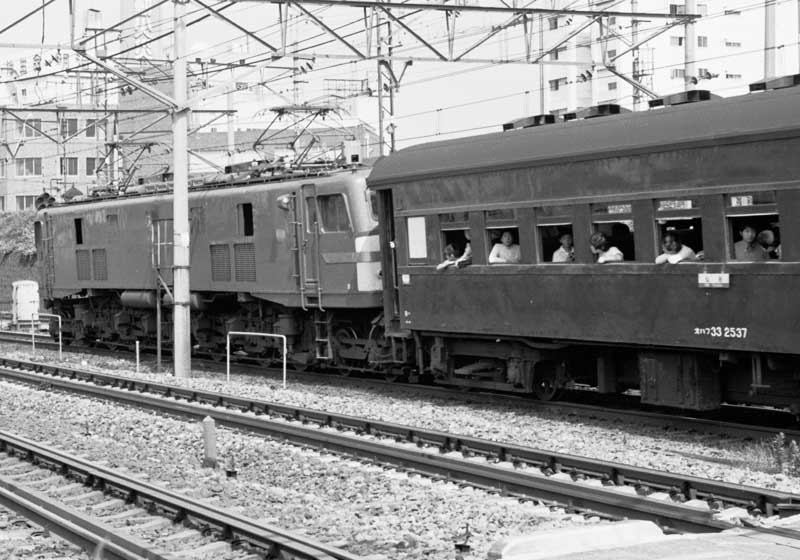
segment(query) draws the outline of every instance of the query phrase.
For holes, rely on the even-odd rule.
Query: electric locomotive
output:
[[[288,338],[288,362],[300,368],[314,362],[343,366],[349,371],[373,365],[379,369],[387,349],[382,325],[377,319],[381,311],[381,276],[374,198],[365,187],[365,168],[287,170],[273,166],[261,166],[190,184],[191,320],[193,352],[199,355],[224,357],[227,332],[241,331],[283,334]],[[96,344],[132,345],[137,340],[152,347],[159,336],[167,345],[171,342],[172,206],[170,185],[145,184],[120,194],[42,208],[35,224],[37,247],[43,266],[45,303],[62,318],[65,338]],[[281,359],[279,343],[270,338],[241,336],[231,340],[234,351],[267,361]]]

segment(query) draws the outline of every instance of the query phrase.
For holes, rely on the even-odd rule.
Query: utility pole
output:
[[[641,83],[642,74],[639,48],[637,47],[631,51],[632,65],[632,79]],[[639,20],[634,16],[631,20],[631,41],[634,45],[638,44],[639,36]],[[633,98],[632,105],[634,111],[638,110],[640,104],[642,100],[642,93],[640,89],[633,87]],[[631,12],[638,12],[638,0],[631,0]]]
[[[229,112],[227,116],[227,137],[228,165],[232,165],[235,147],[234,124],[234,93],[235,87],[233,67],[230,71],[230,81],[231,85],[226,94],[227,109]]]
[[[764,5],[765,22],[764,35],[765,44],[764,55],[764,79],[766,80],[775,77],[776,73],[776,33],[775,29],[776,19],[776,9],[775,0],[765,0]]]
[[[696,53],[697,41],[696,30],[694,20],[687,20],[685,26],[684,49],[685,56],[684,65],[684,72],[685,88],[687,92],[695,88],[697,74],[696,69]],[[691,14],[696,13],[697,4],[696,0],[686,0],[685,7],[685,14]]]
[[[186,24],[185,17],[187,0],[173,0],[174,4],[174,98],[176,105],[172,120],[173,144],[173,309],[174,375],[179,378],[188,378],[191,374],[190,313],[189,302],[190,297],[189,252],[190,236],[188,214],[188,124],[186,51]]]

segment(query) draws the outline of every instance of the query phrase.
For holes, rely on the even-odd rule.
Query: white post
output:
[[[695,24],[693,20],[687,20],[685,26],[684,49],[684,68],[685,90],[689,91],[697,88],[693,80],[696,76],[696,57],[697,37]],[[696,0],[686,0],[685,5],[685,13],[692,14],[696,13],[697,4]]]
[[[174,375],[180,378],[189,378],[191,373],[190,308],[189,246],[190,242],[188,212],[188,157],[187,153],[188,117],[189,110],[185,106],[187,99],[186,56],[186,24],[185,17],[187,0],[174,0],[174,43],[175,47],[174,78],[174,98],[177,105],[172,124],[173,140],[173,235],[174,239],[173,252],[173,283]]]
[[[59,346],[58,357],[59,361],[62,361],[62,346],[63,348],[62,339],[62,320],[61,316],[55,314],[43,313],[38,313],[38,317],[49,317],[57,319],[58,323],[58,336]]]
[[[32,352],[36,353],[35,352],[35,332],[34,325],[35,321],[34,320],[35,314],[31,314],[31,334]]]
[[[202,466],[205,468],[216,468],[217,464],[216,436],[215,423],[213,419],[207,416],[202,420],[204,449],[204,457]]]
[[[768,80],[775,77],[776,73],[776,4],[775,0],[765,0],[764,5],[765,20],[764,37],[765,44],[764,53],[764,79]]]
[[[136,369],[136,373],[138,374],[140,370],[140,345],[139,340],[135,341],[135,351]]]
[[[278,338],[282,340],[283,358],[282,370],[283,384],[283,389],[286,389],[287,377],[287,340],[286,336],[278,334],[254,332],[231,331],[227,333],[226,340],[226,361],[227,365],[226,372],[226,382],[230,382],[230,338],[232,335],[249,336],[258,336],[270,338]]]

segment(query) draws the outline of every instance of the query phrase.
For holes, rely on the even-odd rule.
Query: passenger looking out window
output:
[[[495,243],[489,255],[488,260],[489,264],[515,264],[521,262],[521,254],[519,245],[514,242],[514,236],[510,230],[504,230],[501,236],[499,243]]]
[[[462,268],[472,263],[472,258],[471,239],[469,230],[465,229],[460,229],[456,230],[447,230],[443,231],[443,243],[446,249],[448,245],[453,248],[453,252],[456,257],[455,262],[452,264],[458,268]]]
[[[682,244],[678,237],[677,233],[671,232],[667,232],[663,237],[662,245],[663,249],[663,253],[654,259],[656,264],[662,264],[667,263],[672,264],[676,264],[683,261],[692,261],[696,260],[696,254],[690,247]]]
[[[574,254],[573,239],[571,233],[564,233],[558,238],[561,245],[553,254],[552,259],[552,263],[561,263],[574,262],[575,259]]]
[[[457,260],[456,252],[454,247],[452,244],[448,244],[444,249],[444,254],[445,260],[439,264],[436,268],[438,270],[443,270],[452,266],[456,266]]]
[[[624,260],[624,254],[616,246],[611,246],[606,236],[601,232],[595,232],[590,238],[591,251],[595,255],[597,264],[601,264],[611,262],[620,262]]]
[[[765,249],[770,259],[779,259],[781,251],[780,245],[773,231],[769,229],[760,231],[757,237],[758,243]]]
[[[739,261],[755,262],[756,261],[765,261],[769,259],[768,251],[757,241],[757,230],[751,225],[746,223],[739,232],[741,239],[734,244],[734,251],[735,259]]]

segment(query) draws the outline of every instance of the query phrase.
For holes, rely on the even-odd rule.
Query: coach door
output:
[[[380,190],[376,192],[379,197],[379,221],[381,225],[379,231],[381,236],[380,245],[382,249],[382,267],[384,279],[384,309],[385,323],[389,332],[400,330],[399,280],[397,271],[396,252],[396,237],[392,196],[392,190]]]

